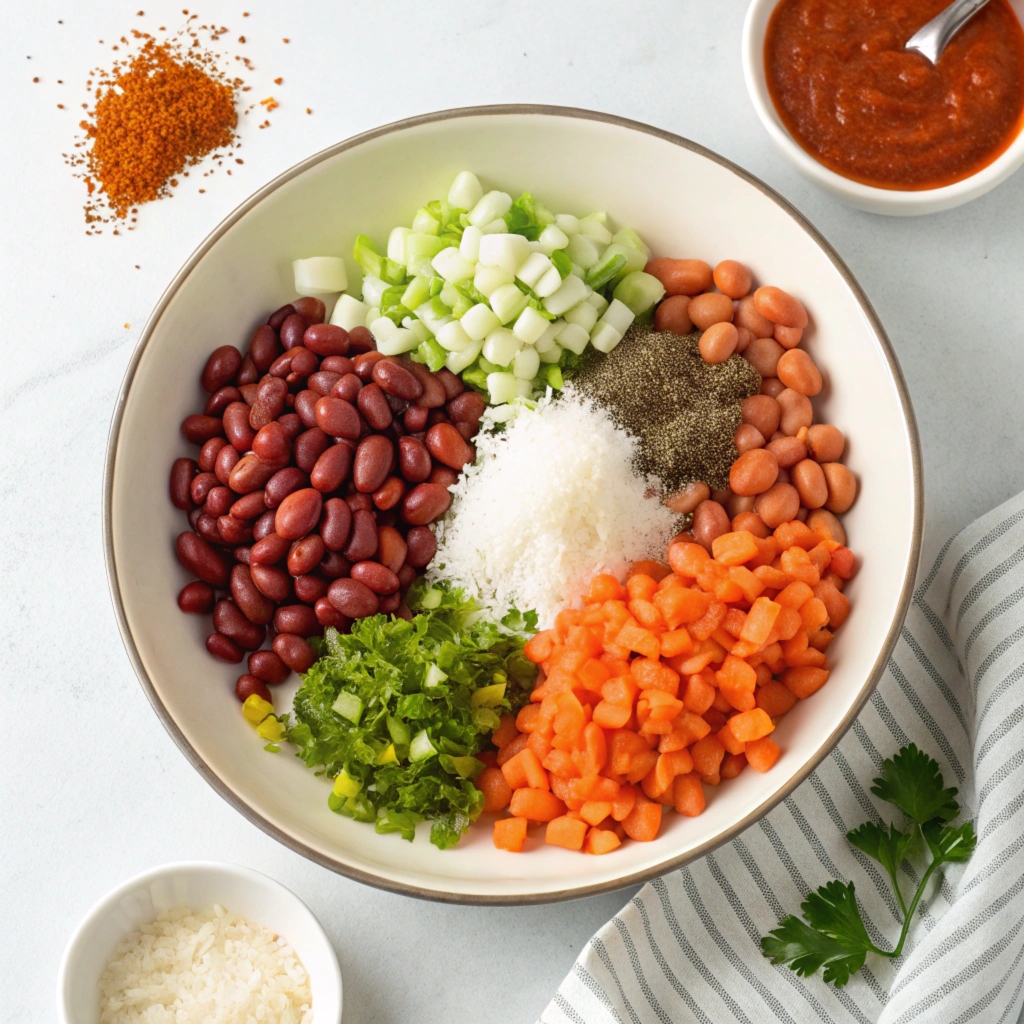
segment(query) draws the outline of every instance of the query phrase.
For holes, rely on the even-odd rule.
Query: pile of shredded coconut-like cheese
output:
[[[537,612],[542,627],[550,626],[561,607],[578,599],[590,577],[597,572],[613,572],[622,579],[629,563],[646,558],[664,559],[666,546],[675,531],[677,516],[661,504],[652,481],[637,474],[633,467],[637,444],[602,408],[574,393],[570,386],[557,399],[545,398],[533,409],[525,407],[500,431],[482,430],[476,439],[478,457],[452,488],[453,504],[438,532],[438,549],[427,576],[450,581],[499,611],[512,606]]]
[[[237,1024],[244,1021],[271,1024],[313,1024],[309,977],[301,961],[285,940],[264,927],[214,905],[213,913],[202,913],[183,907],[163,912],[154,921],[129,934],[117,947],[100,980],[100,1024]]]

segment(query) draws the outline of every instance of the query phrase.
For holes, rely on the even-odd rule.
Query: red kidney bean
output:
[[[378,509],[385,510],[393,508],[400,502],[406,491],[406,483],[398,476],[389,476],[384,483],[372,496],[373,503]]]
[[[238,389],[242,401],[251,408],[256,399],[258,392],[258,384],[254,383],[251,383],[240,386]]]
[[[320,562],[326,552],[325,544],[319,534],[311,533],[292,544],[287,557],[287,567],[290,574],[295,577],[301,576],[312,571]]]
[[[365,419],[369,426],[375,430],[384,430],[392,423],[392,413],[384,393],[378,384],[370,383],[360,389],[357,396],[357,403],[358,409]]]
[[[466,390],[462,381],[458,376],[445,367],[437,371],[433,371],[435,375],[445,389],[447,396],[449,400],[456,398]]]
[[[349,372],[341,376],[332,389],[330,397],[339,398],[352,404],[357,402],[358,395],[363,386],[361,379],[353,373]]]
[[[261,373],[265,373],[282,351],[276,330],[268,325],[260,325],[254,332],[250,340],[249,355],[254,364]]]
[[[194,533],[187,531],[180,534],[176,540],[176,554],[182,565],[203,582],[222,588],[228,583],[228,571],[222,556],[206,541]]]
[[[436,551],[436,539],[434,534],[427,526],[413,526],[408,532],[405,539],[407,547],[406,563],[411,566],[417,568],[425,567],[431,561]]]
[[[331,580],[348,575],[351,563],[340,554],[338,552],[328,551],[318,568],[318,572],[327,579]]]
[[[209,439],[202,447],[198,459],[198,470],[205,472],[209,472],[214,471],[217,456],[222,448],[227,445],[227,441],[221,437]]]
[[[234,692],[238,700],[244,703],[249,697],[255,695],[271,703],[271,693],[263,680],[250,673],[246,673],[239,676],[235,685]]]
[[[211,395],[205,406],[204,413],[210,416],[221,416],[228,405],[234,402],[241,401],[242,397],[240,392],[237,388],[230,386],[220,388]]]
[[[389,439],[380,435],[371,434],[361,440],[354,456],[352,468],[352,479],[358,491],[365,493],[372,493],[380,488],[391,469],[394,461],[394,447]]]
[[[429,412],[426,408],[413,405],[408,407],[404,413],[403,422],[405,429],[410,432],[416,432],[425,430]]]
[[[231,382],[240,368],[242,361],[242,355],[234,346],[226,345],[215,349],[208,359],[201,376],[201,384],[206,391],[212,393]]]
[[[325,450],[319,457],[310,474],[310,482],[313,488],[325,493],[336,490],[348,477],[353,459],[353,452],[346,442],[340,442]]]
[[[261,427],[256,433],[251,445],[252,452],[266,462],[273,462],[286,460],[290,453],[291,446],[282,428],[278,422],[272,421]]]
[[[254,491],[234,501],[230,508],[231,515],[238,519],[246,520],[254,519],[264,514],[267,510],[264,500],[264,491]]]
[[[284,354],[291,356],[287,378],[290,384],[297,377],[307,377],[317,371],[319,367],[319,360],[317,356],[304,347],[299,346]]]
[[[354,357],[354,372],[362,382],[369,382],[372,378],[373,367],[380,361],[385,358],[383,354],[374,350],[364,352]],[[355,345],[355,332],[350,332],[350,344]]]
[[[320,370],[339,374],[341,376],[353,373],[354,361],[350,357],[333,355],[334,356],[328,356],[321,360]]]
[[[297,598],[305,604],[313,604],[327,593],[329,581],[323,577],[311,574],[303,574],[293,579],[293,587]]]
[[[280,416],[277,421],[283,430],[288,441],[292,442],[302,431],[303,426],[299,417],[294,413],[287,413]],[[294,396],[290,394],[286,397],[292,400]]]
[[[289,668],[273,650],[261,650],[250,654],[247,662],[250,674],[265,683],[273,685],[283,683],[290,673]]]
[[[328,397],[320,397],[315,406],[315,415],[317,426],[329,435],[355,440],[359,437],[361,428],[358,414],[355,408],[348,402],[340,398]]]
[[[377,560],[393,573],[397,573],[406,560],[407,550],[407,541],[398,530],[392,526],[377,526]]]
[[[453,469],[460,470],[476,456],[474,450],[450,423],[434,425],[428,430],[425,441],[427,449],[434,458]]]
[[[440,409],[430,409],[428,413],[427,425],[428,429],[435,425],[450,422],[445,412]]]
[[[348,494],[345,500],[353,513],[360,510],[365,511],[372,512],[374,507],[370,495],[361,493]]]
[[[212,488],[207,495],[203,508],[204,513],[218,518],[229,513],[236,496],[228,487],[219,485]]]
[[[285,634],[291,634],[306,638],[322,635],[322,628],[311,607],[304,604],[293,604],[279,607],[274,615],[274,626],[278,633]]]
[[[474,391],[466,390],[448,402],[446,409],[449,416],[453,422],[466,422],[477,426],[486,408],[486,402],[480,394]]]
[[[317,659],[317,655],[309,644],[301,636],[286,634],[279,634],[273,641],[273,650],[290,669],[297,673],[305,673]]]
[[[186,458],[178,458],[172,464],[169,483],[169,490],[172,503],[176,508],[186,511],[191,511],[195,504],[191,495],[192,483],[198,468],[197,464],[194,460]]]
[[[246,566],[250,565],[250,560],[251,546],[238,546],[233,549],[232,554],[236,562]]]
[[[311,472],[320,456],[329,446],[331,442],[327,434],[318,427],[313,427],[300,434],[295,440],[293,447],[293,457],[298,468],[307,474]]]
[[[364,326],[360,325],[349,331],[350,352],[355,355],[373,351],[376,349],[376,343],[369,329]]]
[[[279,562],[287,553],[291,542],[271,532],[259,540],[253,545],[251,553],[251,564],[273,564]]]
[[[301,314],[294,312],[280,324],[279,333],[282,344],[286,351],[301,345],[303,336],[307,327],[307,322]]]
[[[422,384],[413,373],[391,357],[385,357],[375,362],[372,369],[372,378],[386,393],[407,401],[414,401],[423,395],[424,389]]]
[[[304,427],[309,428],[316,426],[315,405],[321,396],[311,390],[306,389],[298,393],[295,397],[294,409]]]
[[[280,462],[270,463],[265,462],[254,455],[250,454],[243,457],[236,463],[229,476],[228,485],[239,494],[247,494],[265,487],[268,481],[280,467]]]
[[[294,300],[293,306],[296,312],[303,316],[308,324],[318,324],[323,322],[326,314],[326,306],[322,300],[313,296],[304,296]]]
[[[397,592],[390,595],[384,596],[379,599],[378,612],[390,614],[397,612],[401,605],[401,594]]]
[[[296,312],[294,305],[289,303],[284,305],[272,313],[268,318],[267,325],[271,327],[276,331],[278,331],[288,316]]]
[[[243,402],[236,402],[231,404],[224,410],[223,423],[224,431],[230,444],[241,453],[249,452],[257,431],[250,425],[250,408]]]
[[[292,583],[291,578],[285,570],[275,565],[271,565],[252,563],[249,568],[253,582],[259,592],[271,601],[279,603],[289,600],[292,595]]]
[[[208,636],[205,643],[208,651],[211,655],[219,660],[234,664],[241,663],[244,653],[240,646],[225,635],[215,632]]]
[[[403,592],[417,579],[419,574],[414,567],[407,563],[397,573]]]
[[[312,488],[303,488],[288,495],[277,508],[275,522],[275,531],[277,535],[288,540],[296,540],[306,535],[316,527],[322,510],[322,497],[319,491]]]
[[[399,580],[395,572],[376,561],[362,561],[354,564],[350,571],[350,578],[363,584],[376,594],[381,595],[386,595],[394,593],[400,588]]]
[[[340,374],[322,370],[322,369],[310,375],[307,381],[307,389],[312,391],[322,398],[330,395],[334,386],[341,378]]]
[[[362,618],[377,613],[379,600],[374,592],[362,582],[349,578],[336,580],[329,587],[327,598],[337,611],[351,619]]]
[[[276,515],[275,510],[267,510],[259,517],[253,525],[253,535],[254,541],[258,542],[274,532],[274,527]]]
[[[236,565],[231,569],[230,584],[230,592],[237,607],[250,622],[259,625],[265,625],[271,621],[274,613],[274,605],[262,593],[255,584],[251,574],[251,569],[244,565]]]
[[[215,591],[208,583],[196,580],[188,584],[180,591],[177,599],[179,608],[187,614],[208,614],[212,611],[215,600]]]
[[[249,524],[230,515],[222,515],[217,518],[217,528],[223,543],[233,546],[252,542],[252,529]]]
[[[254,383],[259,380],[260,372],[256,367],[250,356],[246,355],[243,359],[241,365],[235,378],[235,382],[240,391],[245,386]]]
[[[218,519],[206,513],[201,513],[196,522],[195,528],[200,537],[212,545],[213,544],[221,545],[223,541],[218,528]]]
[[[225,444],[217,454],[214,466],[214,472],[220,482],[226,486],[230,486],[230,475],[241,458],[237,449],[225,442]]]
[[[321,624],[325,627],[332,626],[340,632],[348,632],[352,621],[335,609],[326,596],[322,596],[315,601],[314,608],[314,613]]]
[[[420,483],[405,496],[402,505],[402,516],[410,525],[426,525],[438,518],[447,510],[451,503],[451,495],[440,483]]]
[[[350,562],[355,562],[371,558],[375,554],[377,547],[377,534],[376,523],[371,512],[360,509],[353,512],[352,519],[352,530],[348,541],[342,552],[343,556]]]
[[[424,443],[412,437],[403,437],[398,440],[398,456],[399,470],[404,478],[411,483],[420,483],[426,481],[430,475],[432,464],[431,457]]]
[[[198,520],[204,515],[202,508],[196,508],[188,513],[188,521],[191,528],[195,531]]]
[[[216,631],[234,640],[243,650],[258,650],[266,638],[266,627],[256,625],[249,621],[237,606],[229,599],[222,599],[215,605],[213,613],[213,624]]]
[[[195,444],[202,444],[212,437],[221,435],[224,431],[224,426],[220,418],[198,414],[188,415],[182,422],[181,427],[182,432],[188,441]]]
[[[407,400],[385,392],[385,396],[394,417],[403,416],[408,406]],[[431,410],[428,410],[428,421]]]
[[[426,366],[411,361],[403,362],[403,366],[415,376],[423,388],[423,392],[416,402],[418,406],[430,409],[444,406],[448,399],[444,386]]]
[[[458,473],[449,467],[441,465],[435,465],[432,469],[428,479],[429,484],[437,484],[446,489],[455,484],[458,479]]]
[[[320,524],[320,534],[326,547],[331,551],[338,551],[345,547],[351,530],[352,520],[352,512],[349,506],[343,499],[335,497],[324,502],[322,518]]]
[[[336,325],[317,323],[306,328],[303,337],[303,345],[314,353],[322,357],[335,356],[345,356],[349,350],[349,336],[346,330]]]
[[[293,466],[288,466],[275,472],[267,482],[263,493],[266,506],[271,509],[276,508],[287,495],[301,488],[308,486],[309,482],[308,474]]]
[[[475,437],[478,432],[478,427],[474,427],[471,423],[463,422],[452,424],[464,441],[469,442]]]
[[[260,382],[256,398],[248,414],[248,421],[253,430],[258,430],[277,418],[285,410],[285,401],[288,391],[288,385],[278,377],[268,376]]]

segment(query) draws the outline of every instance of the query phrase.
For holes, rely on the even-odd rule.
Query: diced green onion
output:
[[[413,737],[410,744],[409,756],[410,762],[415,762],[426,759],[437,754],[437,751],[431,741],[425,728]]]
[[[332,706],[332,710],[357,726],[364,710],[363,702],[358,696],[342,689]]]
[[[433,610],[440,606],[443,594],[441,590],[433,588],[423,592],[420,596],[419,601],[419,607],[425,610]]]
[[[401,304],[411,310],[415,310],[430,299],[431,285],[431,279],[424,276],[416,276],[404,290],[401,297]]]
[[[620,253],[606,251],[602,258],[586,272],[585,283],[593,289],[601,288],[620,272],[626,266],[626,257]],[[613,247],[609,246],[609,251]]]
[[[551,254],[550,258],[555,267],[557,268],[562,279],[566,278],[571,273],[572,267],[572,262],[564,249],[558,249]]]
[[[422,208],[416,212],[412,222],[412,230],[415,232],[430,235],[438,235],[440,231],[440,219],[434,215],[431,211],[425,208]]]
[[[447,674],[435,664],[430,664],[427,669],[422,685],[424,689],[429,689],[437,686],[448,678]]]
[[[405,746],[409,744],[411,737],[411,732],[407,724],[394,716],[388,715],[386,719],[386,725],[389,733],[394,743],[400,746]]]

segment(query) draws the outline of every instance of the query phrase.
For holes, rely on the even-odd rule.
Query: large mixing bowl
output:
[[[187,758],[220,794],[261,828],[304,856],[353,878],[397,892],[453,902],[524,903],[572,898],[642,882],[698,857],[739,833],[792,791],[834,747],[876,685],[902,626],[918,561],[922,522],[920,457],[913,413],[895,355],[865,295],[833,249],[797,211],[755,178],[700,146],[651,127],[603,114],[554,107],[502,106],[444,111],[389,125],[333,146],[290,169],[242,204],[200,246],[171,282],[141,336],[114,413],[106,470],[104,522],[109,583],[124,642],[153,707]],[[288,753],[269,755],[242,717],[231,687],[239,669],[211,660],[203,645],[209,622],[178,613],[174,597],[189,577],[175,559],[173,539],[187,524],[166,496],[171,460],[191,452],[178,424],[204,403],[198,376],[211,349],[224,343],[245,346],[252,329],[269,311],[294,297],[291,260],[310,255],[349,255],[356,232],[383,241],[392,225],[406,222],[427,196],[443,196],[456,172],[472,168],[489,189],[529,190],[552,209],[579,214],[604,208],[618,224],[633,226],[658,254],[742,260],[756,276],[800,296],[813,318],[806,345],[827,376],[827,387],[815,401],[821,418],[838,425],[849,439],[846,460],[861,480],[860,496],[844,523],[863,566],[848,590],[854,610],[828,652],[834,669],[826,687],[785,716],[775,735],[785,753],[769,773],[748,772],[710,792],[707,811],[695,819],[669,814],[660,837],[652,843],[628,843],[608,857],[581,856],[549,845],[524,857],[497,851],[486,828],[472,829],[455,850],[438,851],[422,832],[412,844],[331,813],[325,804],[329,785]],[[276,690],[277,707],[288,708],[292,683]]]

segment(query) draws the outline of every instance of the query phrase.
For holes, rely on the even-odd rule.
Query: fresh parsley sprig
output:
[[[901,933],[893,950],[882,950],[870,940],[857,904],[854,884],[833,880],[807,896],[801,907],[804,920],[789,914],[761,942],[763,954],[776,964],[785,964],[802,976],[810,976],[822,968],[825,982],[842,988],[863,965],[869,952],[891,959],[901,956],[914,914],[933,874],[945,864],[965,862],[973,853],[977,839],[971,821],[957,826],[949,824],[960,812],[956,787],[946,788],[937,762],[911,743],[882,764],[882,776],[873,780],[872,793],[903,811],[908,823],[902,829],[893,824],[867,822],[846,834],[849,842],[881,864],[891,881],[904,920]],[[920,835],[932,857],[908,906],[897,878],[902,863],[914,852]]]

